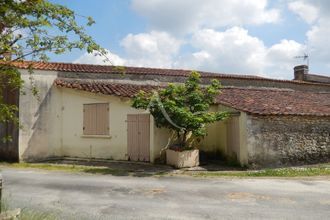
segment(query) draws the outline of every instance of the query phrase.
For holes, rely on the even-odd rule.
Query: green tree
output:
[[[106,59],[106,51],[97,44],[85,31],[84,26],[91,26],[94,22],[92,18],[79,15],[65,6],[54,4],[46,0],[0,0],[0,123],[17,122],[18,120],[16,116],[18,110],[16,106],[6,103],[3,96],[4,91],[10,89],[13,91],[20,89],[23,83],[20,78],[19,73],[13,62],[19,62],[25,59],[37,61],[47,61],[49,53],[62,54],[70,51],[74,49],[86,49],[88,53],[96,53]],[[84,25],[79,25],[77,21],[77,16],[86,20]],[[33,66],[30,66],[30,72],[32,73]],[[36,94],[36,87],[32,90]]]
[[[207,124],[222,120],[228,116],[228,112],[209,112],[210,105],[214,104],[215,98],[220,92],[221,85],[218,80],[212,80],[210,86],[202,87],[200,83],[200,74],[197,72],[192,72],[185,84],[170,84],[166,87],[153,92],[147,92],[141,91],[133,98],[132,106],[139,109],[148,109],[153,116],[157,127],[162,127],[170,129],[176,132],[178,142],[176,146],[181,150],[191,147],[188,143],[188,139],[193,140],[199,140],[207,134],[206,125]]]

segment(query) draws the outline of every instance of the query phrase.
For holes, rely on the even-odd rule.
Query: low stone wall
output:
[[[295,165],[317,163],[319,162],[330,161],[330,117],[318,117],[296,116],[249,116],[247,120],[247,137],[248,159],[248,164],[263,166],[276,166]]]

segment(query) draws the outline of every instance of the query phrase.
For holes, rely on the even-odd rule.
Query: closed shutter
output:
[[[84,104],[83,107],[83,134],[86,135],[108,135],[109,133],[109,104],[107,103],[96,103],[94,104]]]
[[[109,133],[109,106],[106,102],[105,104],[96,104],[96,134],[99,135],[108,135]]]

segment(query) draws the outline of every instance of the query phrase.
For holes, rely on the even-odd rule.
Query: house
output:
[[[8,100],[19,105],[19,118],[21,125],[20,129],[8,126],[0,131],[1,135],[10,134],[14,137],[13,142],[2,144],[0,148],[0,157],[4,159],[32,161],[48,158],[74,157],[155,162],[161,155],[162,149],[168,145],[171,135],[170,131],[155,127],[152,116],[146,111],[131,108],[130,100],[140,90],[151,91],[172,82],[180,83],[185,81],[191,71],[185,70],[109,66],[63,63],[26,62],[14,63],[20,70],[22,79],[26,81],[23,89],[26,94],[8,94]],[[277,80],[255,76],[220,74],[201,72],[202,82],[206,84],[213,78],[219,79],[224,87],[210,110],[226,110],[232,113],[230,119],[212,124],[208,128],[208,134],[200,144],[200,150],[207,152],[219,152],[238,161],[242,165],[278,166],[290,164],[311,163],[330,160],[330,88],[329,77],[308,74],[308,66],[295,67],[295,80]],[[38,97],[33,96],[30,90],[29,74],[28,69],[30,65],[34,68],[33,83],[39,90]]]

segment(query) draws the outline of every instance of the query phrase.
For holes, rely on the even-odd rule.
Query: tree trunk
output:
[[[187,130],[185,130],[182,136],[182,146],[185,147],[186,145],[186,144]]]

